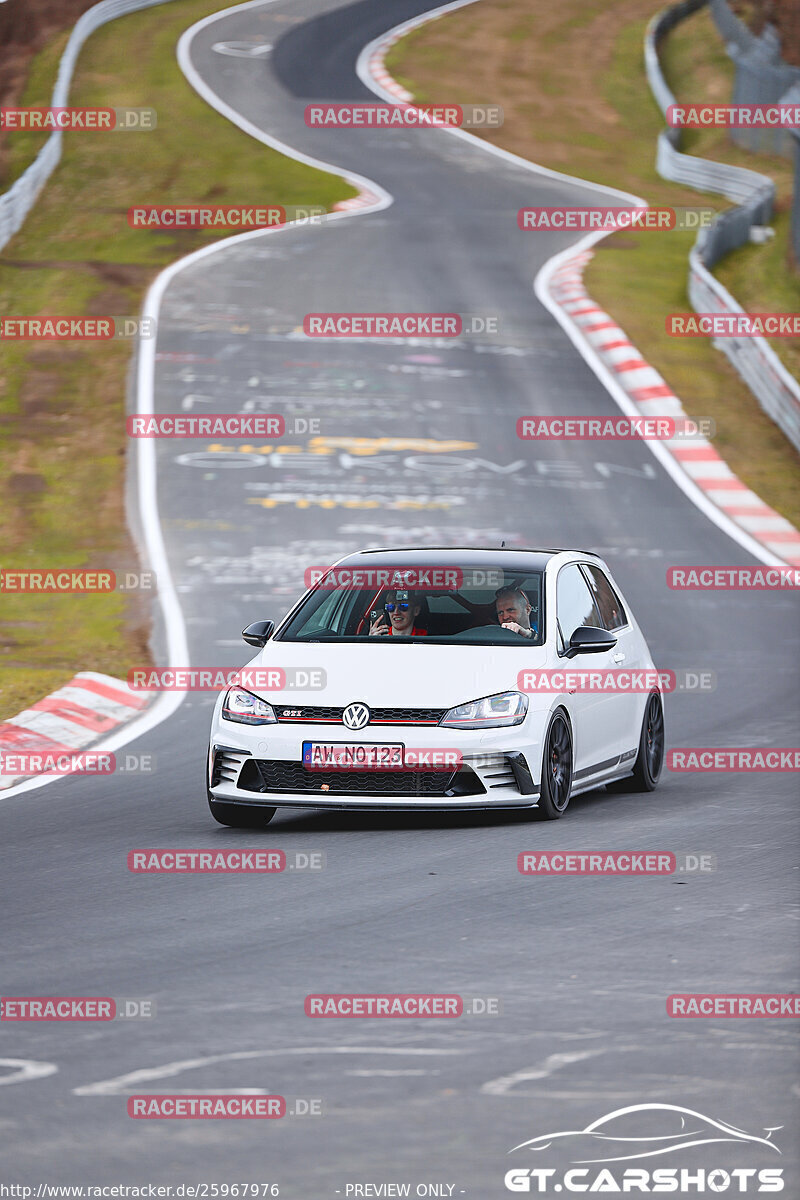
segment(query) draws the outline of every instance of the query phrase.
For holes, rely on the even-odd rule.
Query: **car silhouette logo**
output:
[[[363,703],[358,702],[350,704],[344,708],[342,716],[343,723],[348,729],[357,730],[363,728],[369,723],[371,715],[370,711],[367,705]]]
[[[594,1121],[582,1130],[562,1131],[533,1138],[514,1147],[509,1153],[524,1149],[536,1152],[548,1149],[557,1141],[566,1139],[566,1147],[579,1156],[571,1159],[575,1164],[631,1161],[689,1149],[694,1146],[725,1142],[757,1144],[781,1154],[780,1150],[770,1137],[783,1126],[765,1128],[766,1138],[751,1134],[724,1121],[708,1117],[694,1110],[672,1104],[648,1102],[621,1108]],[[650,1123],[642,1123],[645,1116],[653,1119]]]

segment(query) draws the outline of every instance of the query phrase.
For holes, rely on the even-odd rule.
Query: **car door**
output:
[[[601,620],[602,627],[612,632],[617,639],[617,645],[611,654],[612,664],[617,670],[637,671],[649,666],[642,652],[641,638],[631,624],[623,603],[605,572],[596,564],[584,563],[581,567],[588,584]],[[640,693],[631,692],[626,695],[620,695],[620,739],[621,753],[626,759],[635,757],[641,731],[641,722],[646,696]]]
[[[568,690],[574,719],[574,780],[578,785],[587,777],[604,767],[609,769],[615,765],[621,752],[623,722],[625,703],[615,692]],[[561,668],[567,670],[600,672],[604,675],[617,665],[612,661],[616,650],[590,654],[580,654],[571,659],[565,657],[569,641],[576,628],[587,625],[604,628],[593,594],[579,564],[570,562],[559,570],[556,587],[556,609],[558,648]]]

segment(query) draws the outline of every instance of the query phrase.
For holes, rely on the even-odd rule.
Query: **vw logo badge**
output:
[[[350,704],[344,708],[342,716],[343,723],[348,729],[357,730],[362,728],[368,724],[371,716],[370,711],[366,704],[359,702],[355,702]]]

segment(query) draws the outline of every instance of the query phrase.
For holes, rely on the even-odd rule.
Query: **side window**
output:
[[[600,617],[588,586],[577,564],[571,564],[562,568],[558,575],[556,598],[557,619],[561,639],[559,649],[563,650],[568,644],[574,631],[584,625],[600,626]]]
[[[337,619],[341,610],[341,593],[333,589],[321,602],[314,613],[313,618],[305,624],[314,627],[324,627],[337,630],[338,623]]]
[[[628,624],[628,618],[622,603],[605,575],[599,568],[583,563],[583,569],[600,615],[602,626],[610,631],[621,628]]]

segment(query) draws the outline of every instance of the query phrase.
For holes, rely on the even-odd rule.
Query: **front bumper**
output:
[[[395,726],[390,730],[370,730],[371,736],[356,736],[327,725],[245,727],[219,719],[214,722],[209,753],[208,784],[211,797],[221,802],[255,806],[385,810],[427,810],[530,808],[538,803],[539,790],[534,778],[534,765],[540,758],[539,746],[521,745],[523,726],[487,731],[458,731],[439,727]],[[349,771],[321,771],[305,769],[301,759],[303,741],[346,741],[374,744],[392,741],[420,750],[458,749],[462,764],[457,770]]]

